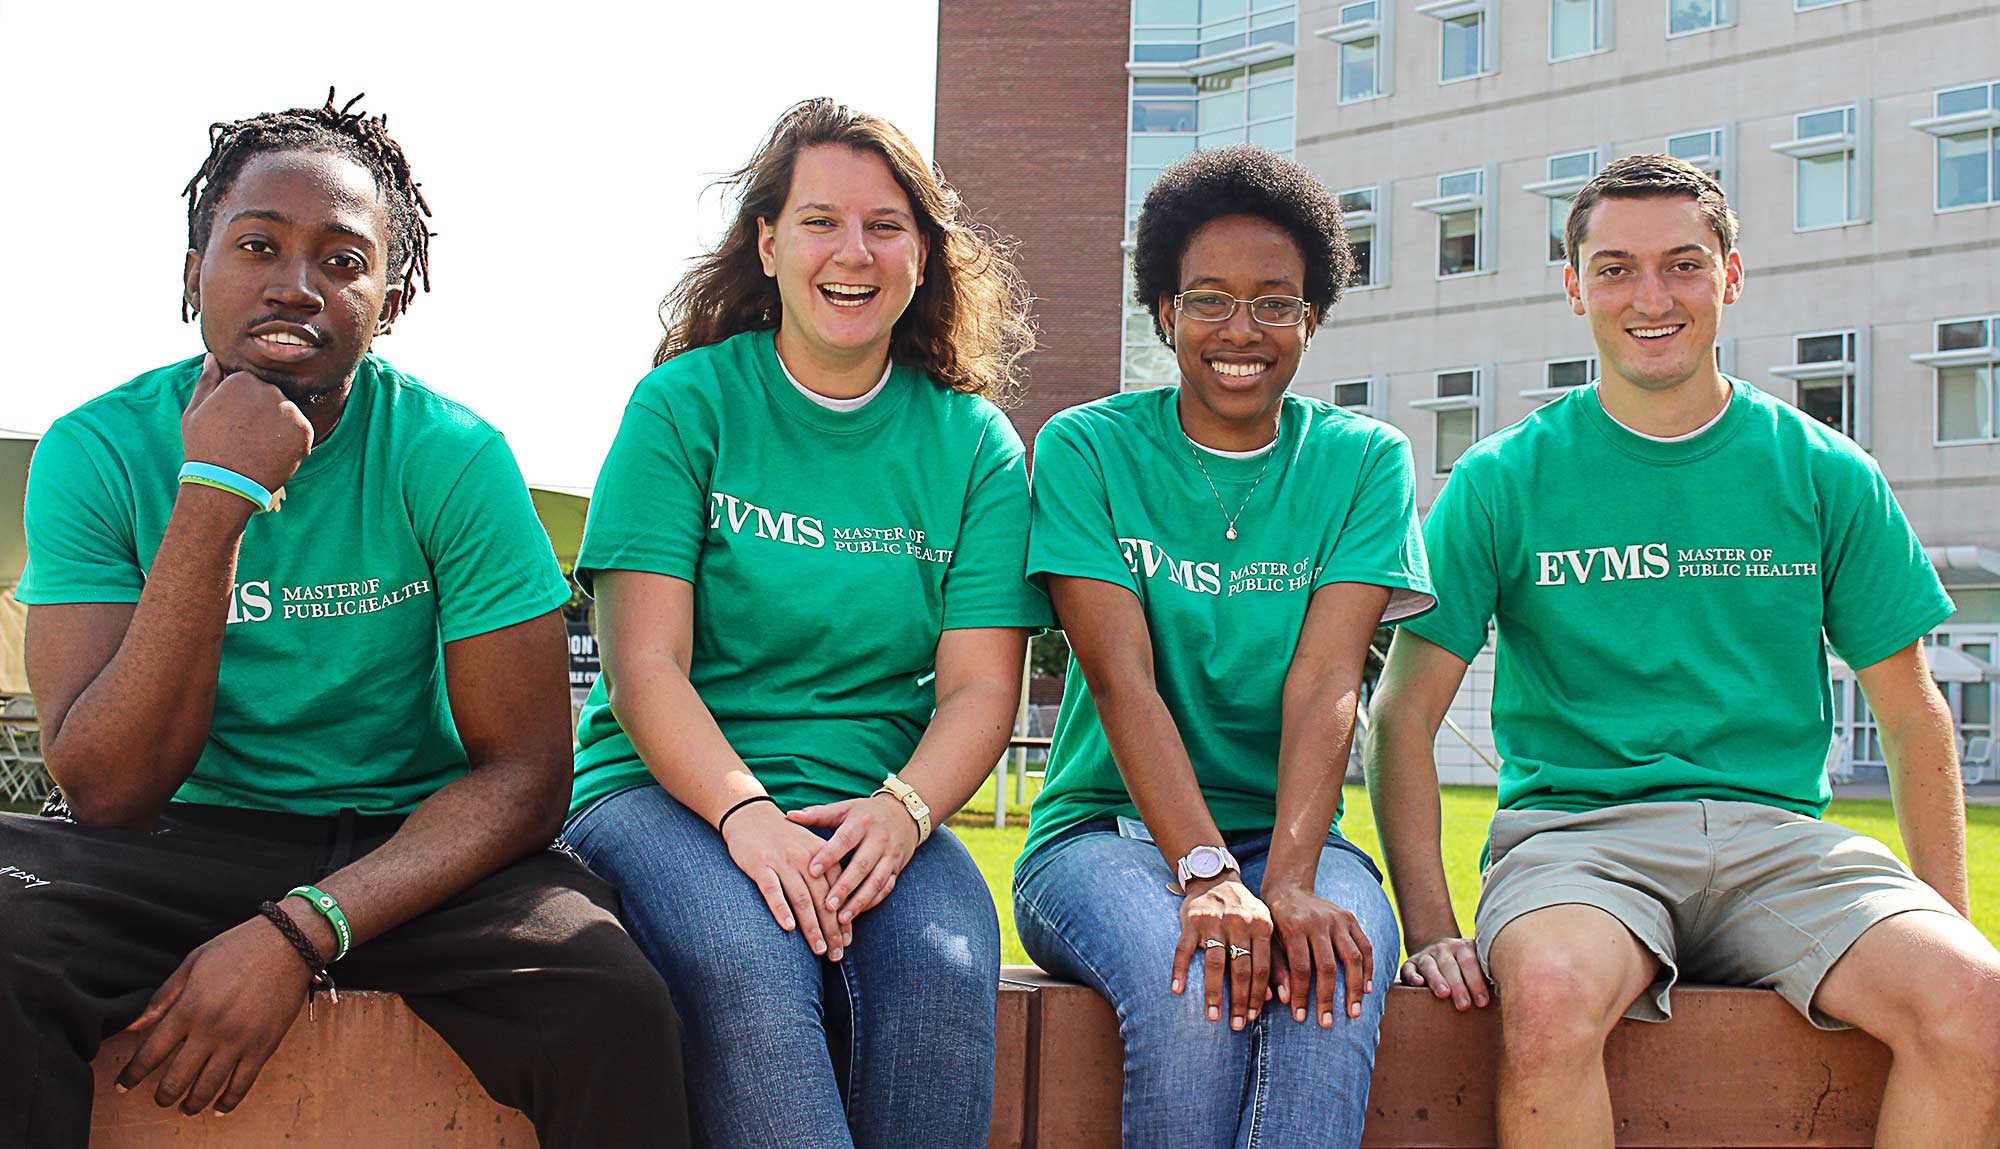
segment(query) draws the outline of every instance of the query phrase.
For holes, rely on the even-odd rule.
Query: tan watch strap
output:
[[[919,846],[928,839],[932,831],[929,807],[915,789],[892,773],[888,775],[874,794],[887,794],[898,800],[905,808],[916,823],[919,830]]]

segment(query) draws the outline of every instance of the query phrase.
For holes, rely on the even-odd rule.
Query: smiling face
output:
[[[368,170],[348,158],[325,153],[293,151],[258,155],[247,162],[217,206],[205,251],[187,253],[184,289],[188,305],[199,314],[203,342],[226,371],[248,370],[303,406],[341,394],[368,349],[378,325],[393,317],[402,289],[388,284],[387,249],[389,212]]]
[[[886,355],[892,332],[922,282],[929,241],[920,233],[909,199],[879,154],[838,145],[821,145],[802,150],[797,156],[786,204],[775,219],[758,221],[758,250],[764,273],[776,279],[782,306],[781,326],[789,341],[830,368]]]
[[[1269,442],[1276,433],[1276,412],[1318,318],[1308,311],[1305,323],[1288,328],[1256,324],[1247,305],[1239,304],[1229,319],[1219,322],[1197,320],[1175,310],[1172,295],[1163,295],[1156,306],[1164,328],[1171,332],[1181,377],[1179,408],[1183,429],[1200,443],[1223,450],[1251,449]],[[1215,290],[1246,300],[1269,295],[1302,296],[1306,272],[1303,255],[1288,233],[1270,220],[1233,214],[1208,221],[1193,233],[1181,258],[1177,291]]]
[[[1722,254],[1720,240],[1689,195],[1645,198],[1603,198],[1593,206],[1578,254],[1578,266],[1565,271],[1565,286],[1573,313],[1589,318],[1605,382],[1656,392],[1671,390],[1691,380],[1712,380],[1716,374],[1715,347],[1721,310],[1739,297],[1744,279],[1739,253]]]

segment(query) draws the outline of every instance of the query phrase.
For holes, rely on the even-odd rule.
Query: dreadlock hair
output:
[[[777,284],[763,273],[758,250],[758,221],[776,222],[789,195],[798,155],[807,148],[836,145],[879,156],[907,197],[929,249],[921,284],[892,330],[890,359],[922,368],[941,386],[1001,402],[1011,399],[1021,386],[1019,360],[1036,346],[1028,291],[1012,260],[1013,244],[967,218],[957,192],[925,161],[906,135],[886,120],[821,97],[797,104],[780,118],[745,165],[716,183],[738,199],[730,229],[716,249],[699,257],[659,305],[665,333],[656,350],[654,364],[745,332],[778,328],[782,309]]]
[[[388,258],[389,283],[408,285],[413,276],[429,291],[429,231],[423,221],[431,213],[400,145],[387,132],[386,115],[367,116],[352,109],[366,94],[359,94],[337,108],[331,86],[323,107],[299,108],[210,125],[211,152],[181,193],[188,199],[189,249],[205,252],[219,203],[254,156],[287,151],[319,152],[349,158],[369,171],[389,210]],[[406,290],[400,305],[406,311],[413,298]],[[185,299],[182,308],[184,322],[190,317]]]

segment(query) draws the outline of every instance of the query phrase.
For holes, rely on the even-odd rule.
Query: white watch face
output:
[[[1189,876],[1199,879],[1213,878],[1223,872],[1224,866],[1222,851],[1216,847],[1204,845],[1192,848],[1184,860]]]

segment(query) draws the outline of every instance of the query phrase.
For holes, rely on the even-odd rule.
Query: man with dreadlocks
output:
[[[208,354],[144,374],[57,421],[37,449],[25,512],[30,555],[18,596],[31,605],[27,655],[50,770],[67,804],[52,817],[0,816],[0,1032],[0,1146],[84,1146],[88,1135],[94,1053],[120,1027],[146,1035],[118,1082],[122,1090],[153,1078],[155,1102],[192,1114],[235,1109],[317,985],[394,989],[461,1054],[495,1099],[526,1109],[546,1146],[686,1144],[678,1022],[665,988],[617,922],[613,892],[553,841],[570,791],[562,580],[507,445],[488,424],[372,355],[369,344],[409,303],[412,276],[427,283],[427,208],[383,119],[340,107],[328,103],[215,126],[209,158],[191,182],[184,312],[197,317]]]

